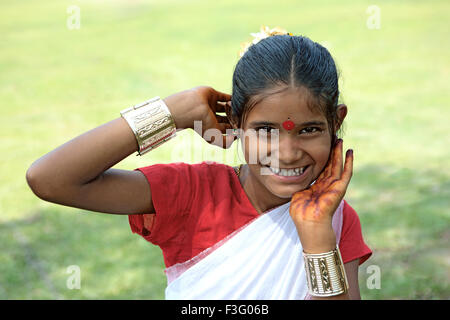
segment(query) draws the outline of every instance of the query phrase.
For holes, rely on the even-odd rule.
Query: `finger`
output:
[[[217,101],[216,103],[215,110],[216,112],[220,112],[224,113],[226,112],[226,108],[228,107],[226,103],[226,102]]]
[[[335,179],[340,179],[342,174],[343,167],[342,162],[342,157],[343,141],[342,139],[338,139],[333,151],[332,159],[331,176]]]
[[[333,155],[333,151],[332,151],[326,164],[318,178],[319,179],[324,179],[330,176],[331,175],[332,161]]]
[[[328,177],[327,171],[330,171],[328,170],[327,169],[329,165],[328,162],[327,164],[318,177],[316,178],[315,183],[320,182],[320,181],[326,179],[324,178]]]
[[[220,101],[217,101],[215,107],[216,112],[225,113],[231,113],[232,108],[231,107],[231,101],[224,102]]]
[[[336,153],[337,148],[342,139],[337,139],[334,143],[334,144],[331,148],[331,150],[327,164],[325,168],[324,169],[324,176],[326,177],[330,177],[332,174],[332,169],[334,164],[333,160],[334,161]]]
[[[350,149],[346,151],[345,163],[343,173],[341,179],[341,180],[344,184],[344,185],[346,189],[351,179],[353,172],[353,159],[354,159],[353,155],[353,151],[354,150]]]
[[[324,178],[325,177],[329,177],[331,175],[331,171],[333,162],[332,161],[333,153],[331,153],[330,158],[327,163],[323,171]]]
[[[221,101],[225,102],[230,101],[232,96],[229,94],[222,92],[218,91],[214,89],[216,98],[217,101]]]
[[[228,117],[219,115],[216,115],[217,122],[220,123],[225,123],[230,124]]]

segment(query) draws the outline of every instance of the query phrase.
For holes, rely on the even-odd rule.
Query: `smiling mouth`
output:
[[[309,166],[310,165],[306,165],[306,166],[294,168],[278,168],[267,166],[266,167],[274,174],[281,177],[292,177],[301,176],[306,170]]]

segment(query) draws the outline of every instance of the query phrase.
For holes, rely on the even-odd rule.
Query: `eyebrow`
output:
[[[300,124],[294,124],[297,126],[301,126],[301,127],[305,126],[309,126],[314,125],[322,126],[326,125],[326,123],[322,121],[314,120],[312,121],[310,121],[304,122]],[[276,126],[279,124],[266,121],[254,121],[249,124],[251,126],[264,126],[262,125],[269,126]]]

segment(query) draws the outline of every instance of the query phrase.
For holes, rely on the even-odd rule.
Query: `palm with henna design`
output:
[[[353,165],[353,150],[349,149],[346,153],[345,165],[343,167],[342,153],[343,143],[342,139],[338,139],[333,149],[329,160],[326,166],[313,185],[306,189],[298,192],[292,196],[290,208],[290,214],[296,226],[304,248],[311,246],[317,249],[323,247],[332,247],[335,241],[334,234],[331,224],[333,215],[339,205],[345,194],[352,175]],[[320,239],[322,235],[324,239]]]

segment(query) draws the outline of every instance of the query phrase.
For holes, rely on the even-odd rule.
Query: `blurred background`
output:
[[[450,196],[449,143],[450,95],[448,87],[450,72],[450,1],[311,1],[288,1],[98,0],[1,0],[0,5],[0,162],[0,299],[163,299],[166,281],[161,250],[130,232],[127,216],[108,215],[76,209],[45,202],[36,197],[27,186],[24,174],[33,161],[72,138],[118,117],[120,110],[158,95],[162,97],[199,85],[208,85],[231,94],[231,80],[241,43],[252,40],[250,33],[258,32],[261,25],[279,26],[297,35],[305,35],[327,47],[335,58],[341,72],[342,101],[350,108],[345,127],[344,148],[353,148],[355,153],[354,175],[345,198],[359,214],[365,240],[375,254],[359,268],[362,299],[449,299],[450,259]],[[240,162],[236,144],[226,151],[210,146],[192,131],[183,130],[174,139],[143,157],[129,156],[115,167],[128,170],[152,164],[182,161],[190,163],[211,160],[233,165]],[[73,277],[78,269],[81,282],[74,286]]]

